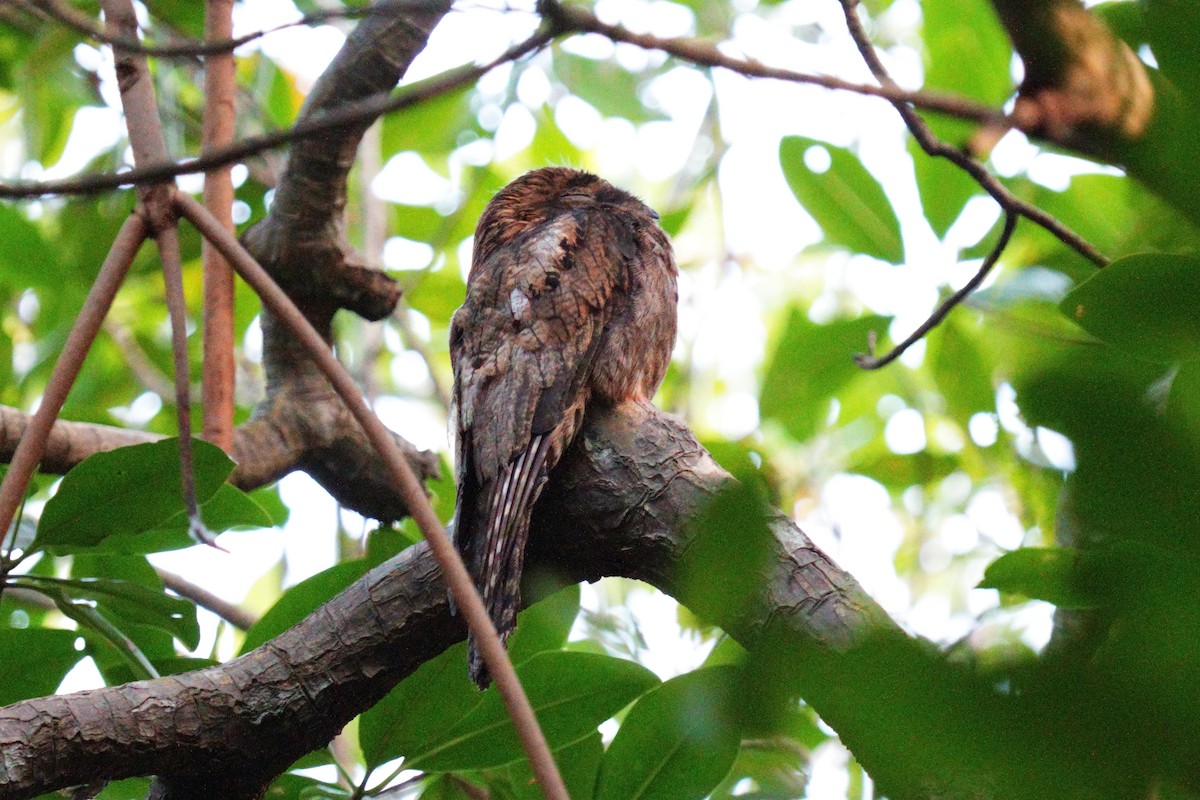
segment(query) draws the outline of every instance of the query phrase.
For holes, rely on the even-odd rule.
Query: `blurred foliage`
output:
[[[400,399],[439,426],[448,414],[433,386],[450,384],[446,339],[451,315],[463,299],[473,225],[494,191],[528,168],[560,163],[601,170],[657,207],[677,244],[681,275],[681,341],[661,396],[742,481],[697,519],[697,545],[685,560],[686,584],[708,599],[678,613],[683,638],[713,649],[702,667],[661,681],[635,608],[648,589],[625,580],[556,592],[524,612],[510,646],[574,798],[793,798],[805,796],[815,753],[844,735],[857,760],[846,773],[857,782],[864,768],[889,797],[928,796],[931,785],[966,796],[1168,798],[1200,795],[1200,700],[1200,398],[1199,233],[1186,219],[1196,197],[1161,197],[1122,174],[1038,148],[1012,132],[997,146],[968,123],[927,113],[935,134],[984,158],[1015,194],[1060,219],[1115,260],[1103,272],[1042,229],[1023,220],[993,279],[898,363],[873,374],[856,369],[851,355],[902,338],[946,291],[963,283],[997,236],[979,186],[952,165],[895,140],[883,171],[873,130],[841,137],[792,116],[784,126],[744,118],[743,83],[591,36],[570,38],[481,82],[387,117],[380,126],[378,159],[402,177],[352,173],[347,235],[361,245],[369,204],[383,204],[390,243],[376,258],[404,287],[404,309],[378,327],[341,318],[339,350],[375,397]],[[284,590],[282,563],[268,570],[245,601],[264,614],[247,633],[212,637],[211,616],[163,589],[152,554],[186,545],[174,440],[90,457],[61,481],[38,479],[21,522],[1,548],[0,705],[51,693],[87,658],[109,684],[204,666],[263,644],[417,538],[410,524],[343,535],[342,560]],[[537,794],[494,690],[480,694],[468,683],[461,644],[424,664],[348,729],[358,796],[532,799]],[[91,279],[133,201],[126,193],[0,204],[0,403],[28,409],[37,401]],[[888,564],[896,578],[859,577],[925,639],[885,636],[845,652],[797,645],[767,631],[751,653],[703,619],[706,612],[753,604],[767,551],[764,501],[793,514],[846,564]],[[0,20],[0,138],[12,173],[35,178],[89,138],[87,170],[112,170],[124,160],[127,140],[87,128],[108,97],[95,45],[48,19],[13,10]],[[70,418],[174,434],[166,311],[153,248],[143,248],[63,412]],[[900,64],[921,64],[924,86],[1001,107],[1014,93],[1012,51],[986,0],[865,2],[867,28]],[[710,38],[767,26],[802,53],[852,48],[831,1],[787,0],[734,4],[689,0],[651,4],[681,33]],[[1100,3],[1093,11],[1158,67],[1155,80],[1189,109],[1200,103],[1196,0]],[[783,213],[780,238],[795,245],[782,265],[736,237],[731,175],[747,147],[733,132],[746,124],[774,132],[753,144],[768,156]],[[289,125],[307,86],[286,60],[253,45],[238,54],[239,137]],[[197,443],[197,477],[204,518],[214,531],[281,525],[287,513],[273,489],[247,495],[224,483],[232,465],[216,449]],[[180,155],[200,150],[201,66],[180,58],[154,63],[169,146]],[[270,788],[271,798],[349,797],[326,752],[307,756]],[[257,301],[240,287],[236,314],[241,419],[258,401]],[[239,229],[264,216],[283,160],[270,152],[238,166]],[[146,5],[155,41],[201,32],[203,5],[181,0]],[[193,322],[200,322],[200,243],[184,226],[184,276]],[[669,135],[680,166],[668,177],[638,149]],[[104,799],[145,796],[145,780],[109,784]],[[436,507],[447,517],[455,493],[445,464]],[[851,506],[871,521],[869,538],[840,516]],[[677,110],[688,91],[702,98],[694,118]],[[404,193],[423,181],[441,190]]]

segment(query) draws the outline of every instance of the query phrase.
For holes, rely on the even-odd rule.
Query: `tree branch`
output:
[[[428,549],[421,543],[374,570],[292,630],[233,662],[197,672],[75,694],[24,701],[0,710],[0,800],[13,800],[70,785],[142,774],[169,774],[175,784],[206,787],[171,797],[212,797],[212,787],[221,787],[223,798],[250,797],[303,753],[323,746],[347,721],[379,700],[400,678],[465,635],[460,618],[450,615],[441,575]],[[535,518],[529,554],[530,573],[572,582],[617,574],[649,581],[697,607],[705,607],[699,584],[685,581],[674,567],[693,539],[687,524],[729,480],[681,422],[649,406],[629,405],[615,411],[599,410],[588,418],[584,433],[556,473]],[[825,557],[785,516],[770,516],[772,559],[753,607],[738,619],[713,618],[751,648],[770,630],[787,630],[794,640],[845,651],[895,626],[855,581]]]

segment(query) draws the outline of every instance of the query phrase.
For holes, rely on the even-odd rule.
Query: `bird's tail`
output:
[[[485,607],[504,644],[515,627],[520,601],[520,587],[526,543],[532,510],[546,480],[546,460],[549,453],[550,437],[545,434],[533,437],[527,448],[501,471],[487,493],[487,521],[482,532],[482,546],[473,553],[475,562],[474,577],[482,595]],[[468,662],[470,678],[481,688],[486,688],[492,679],[484,664],[474,636],[468,635]]]

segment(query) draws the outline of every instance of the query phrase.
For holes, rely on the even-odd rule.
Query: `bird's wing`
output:
[[[602,212],[568,210],[528,234],[500,247],[473,267],[467,300],[455,316],[451,333],[451,355],[455,374],[454,423],[457,445],[459,492],[455,539],[477,576],[495,584],[517,579],[529,513],[548,472],[574,434],[581,420],[589,368],[615,303],[627,292],[634,232]],[[495,593],[484,583],[485,598]]]

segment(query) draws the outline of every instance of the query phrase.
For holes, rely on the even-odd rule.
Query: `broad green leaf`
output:
[[[738,752],[741,736],[729,713],[737,683],[737,670],[729,667],[712,667],[694,671],[670,680],[648,693],[630,710],[602,760],[597,781],[595,800],[701,800],[727,775]]]
[[[869,332],[886,333],[890,319],[872,316],[820,325],[810,322],[800,310],[793,309],[766,370],[759,396],[760,413],[764,420],[776,420],[798,441],[805,441],[819,430],[830,415],[831,401],[850,380],[861,372],[852,359],[854,354],[866,350]]]
[[[271,495],[258,492],[249,495],[228,483],[222,483],[214,494],[200,506],[200,515],[211,533],[217,534],[236,528],[273,528],[278,514],[273,515],[261,506],[256,498],[262,496],[270,501]],[[194,546],[196,542],[189,533],[186,512],[182,510],[149,531],[119,534],[107,537],[90,548],[88,552],[106,552],[128,554],[138,554],[169,551]],[[74,548],[62,547],[59,552],[69,552]]]
[[[108,782],[94,800],[141,800],[148,796],[151,782],[149,778],[138,777],[116,781]]]
[[[1063,608],[1094,608],[1099,602],[1081,588],[1078,551],[1067,548],[1022,548],[1002,556],[987,567],[979,588],[991,588],[1049,602]]]
[[[925,87],[968,97],[994,107],[1000,106],[1012,93],[1013,87],[1010,71],[1012,52],[1008,36],[1001,27],[988,0],[922,0]],[[935,133],[953,145],[963,146],[975,125],[935,115],[931,121]]]
[[[168,440],[131,446],[90,456],[70,471],[64,478],[57,494],[47,502],[41,518],[34,547],[44,549],[57,549],[64,546],[92,546],[111,535],[139,533],[153,528],[183,509],[177,439]],[[233,469],[233,463],[216,445],[196,439],[193,443],[194,467],[197,501],[206,502],[224,482]]]
[[[28,219],[19,206],[0,204],[0,236],[6,245],[0,249],[0,284],[17,290],[32,286],[37,287],[52,287],[61,280],[61,270],[54,257],[55,249],[33,222]]]
[[[98,98],[78,76],[78,69],[72,54],[77,38],[67,27],[55,26],[42,29],[37,37],[33,52],[24,61],[24,68],[16,71],[16,86],[22,105],[22,122],[20,130],[24,133],[29,156],[48,166],[55,164],[62,155],[75,120],[76,113],[81,106],[97,102]]]
[[[960,168],[945,159],[932,157],[925,153],[911,137],[908,141],[908,148],[913,160],[917,185],[925,218],[939,238],[944,237],[951,226],[959,217],[967,201],[983,192],[978,183]]]
[[[421,751],[481,702],[483,696],[468,678],[464,643],[460,643],[424,664],[404,680],[383,699],[360,717],[359,742],[368,765],[375,766],[401,756]],[[571,586],[519,613],[516,631],[509,642],[510,657],[518,664],[543,650],[561,648],[579,607],[579,586]]]
[[[892,263],[902,263],[904,255],[899,222],[880,184],[862,165],[858,158],[848,150],[798,136],[782,138],[780,145],[780,161],[787,182],[802,206],[820,224],[827,242]],[[823,148],[832,161],[828,169],[818,173],[809,168],[804,157],[811,148]]]
[[[471,94],[468,87],[441,95],[386,115],[382,119],[382,145],[384,157],[388,158],[402,151],[419,151],[424,154],[435,153],[448,153],[460,144],[459,138],[465,132],[477,129],[470,103]]]
[[[739,618],[759,601],[762,578],[769,564],[774,540],[767,525],[769,509],[760,487],[750,474],[742,480],[731,481],[703,509],[691,524],[696,534],[678,567],[684,588],[679,597],[701,618]]]
[[[1136,52],[1140,47],[1149,41],[1144,3],[1132,2],[1125,0],[1108,0],[1089,7],[1090,12],[1104,21],[1113,33]]]
[[[646,76],[637,74],[625,69],[613,60],[597,60],[566,52],[559,49],[554,52],[554,73],[566,86],[571,93],[582,99],[606,117],[620,117],[639,123],[666,118],[665,115],[645,105],[639,98],[639,90]]]
[[[66,673],[85,655],[74,647],[79,635],[73,631],[38,628],[20,629],[0,628],[0,651],[3,655],[3,666],[0,670],[0,707],[22,700],[54,694]]]
[[[247,631],[239,653],[244,654],[291,628],[367,572],[371,565],[365,559],[335,565],[300,582],[286,591],[272,607]]]
[[[570,652],[545,652],[519,666],[517,672],[551,749],[566,745],[588,735],[600,724],[657,683],[657,678],[647,669],[633,662],[607,656]],[[518,737],[496,690],[492,687],[477,706],[437,740],[422,750],[411,754],[406,763],[411,768],[434,772],[480,769],[504,765],[524,757]]]
[[[434,777],[426,783],[419,796],[419,800],[472,800],[471,795],[460,785],[458,776],[446,775],[441,775]]]
[[[1196,312],[1194,299],[1200,291],[1200,258],[1158,253],[1131,256],[1117,260],[1066,295],[1060,305],[1062,311],[1091,334],[1138,358],[1167,362],[1200,358],[1200,316]]]
[[[369,767],[374,767],[401,756],[419,752],[440,739],[443,733],[481,702],[483,696],[467,676],[466,643],[462,641],[426,662],[394,688],[385,698],[361,715],[358,730],[360,748]]]
[[[580,590],[578,584],[572,584],[527,608],[519,614],[516,628],[507,643],[509,655],[514,664],[519,664],[544,651],[562,649],[580,608]]]
[[[195,648],[199,642],[200,631],[196,616],[196,607],[192,602],[178,598],[133,581],[98,578],[54,579],[25,578],[29,588],[39,591],[57,590],[74,602],[87,601],[120,627],[130,623],[152,627],[170,633],[189,649]]]
[[[1200,4],[1192,0],[1144,0],[1142,5],[1145,10],[1146,31],[1159,67],[1166,76],[1195,103],[1200,103],[1200,43],[1195,35],[1200,28]]]
[[[553,752],[553,756],[570,797],[586,800],[593,796],[597,773],[604,751],[600,733],[594,732],[577,741]],[[527,760],[520,760],[509,765],[506,770],[508,779],[508,795],[514,800],[543,800],[544,796],[535,780]]]

